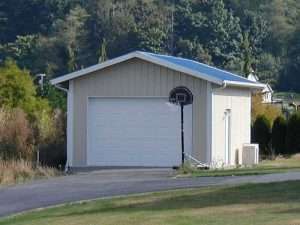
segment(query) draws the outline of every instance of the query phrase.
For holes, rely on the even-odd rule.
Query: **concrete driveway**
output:
[[[6,216],[11,214],[33,209],[65,203],[76,201],[105,197],[111,197],[121,195],[149,192],[183,188],[202,187],[216,185],[227,185],[249,183],[262,183],[293,180],[300,180],[300,172],[293,172],[281,174],[275,174],[255,176],[231,177],[210,177],[188,178],[174,178],[174,171],[166,169],[141,169],[135,170],[110,170],[85,173],[36,181],[31,183],[10,187],[0,188],[0,216]]]

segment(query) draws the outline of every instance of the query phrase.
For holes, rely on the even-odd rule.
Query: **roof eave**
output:
[[[227,85],[225,86],[241,87],[249,88],[254,89],[260,89],[260,90],[264,89],[265,85],[266,84],[258,83],[250,83],[246,82],[230,81],[226,80],[223,82]]]
[[[118,63],[128,60],[137,56],[137,54],[136,52],[132,52],[123,56],[118,57],[104,62],[87,68],[77,71],[67,74],[51,80],[50,81],[51,84],[54,85],[71,80],[84,75],[100,70]]]

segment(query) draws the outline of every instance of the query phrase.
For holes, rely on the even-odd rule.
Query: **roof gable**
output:
[[[161,66],[180,72],[202,79],[203,79],[216,84],[221,85],[240,86],[256,88],[262,88],[262,84],[255,82],[249,80],[245,78],[226,71],[215,68],[202,63],[187,59],[176,57],[156,54],[144,52],[136,51],[114,59],[80,70],[51,80],[51,83],[55,85],[66,81],[74,79],[81,76],[86,75],[91,73],[105,68],[128,60],[134,58],[138,58]]]

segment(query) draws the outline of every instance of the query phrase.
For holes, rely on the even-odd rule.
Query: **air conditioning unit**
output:
[[[259,145],[257,144],[245,144],[243,145],[242,154],[242,165],[254,165],[259,163]]]

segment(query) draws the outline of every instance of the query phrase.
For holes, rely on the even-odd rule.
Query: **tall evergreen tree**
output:
[[[286,143],[286,138],[287,126],[287,122],[282,116],[276,118],[273,124],[272,131],[272,148],[276,154],[286,154],[286,149],[285,151]]]
[[[243,39],[241,47],[242,52],[243,56],[243,74],[247,77],[251,72],[252,74],[252,60],[251,49],[249,41],[249,34],[247,33],[245,33],[243,37]]]

